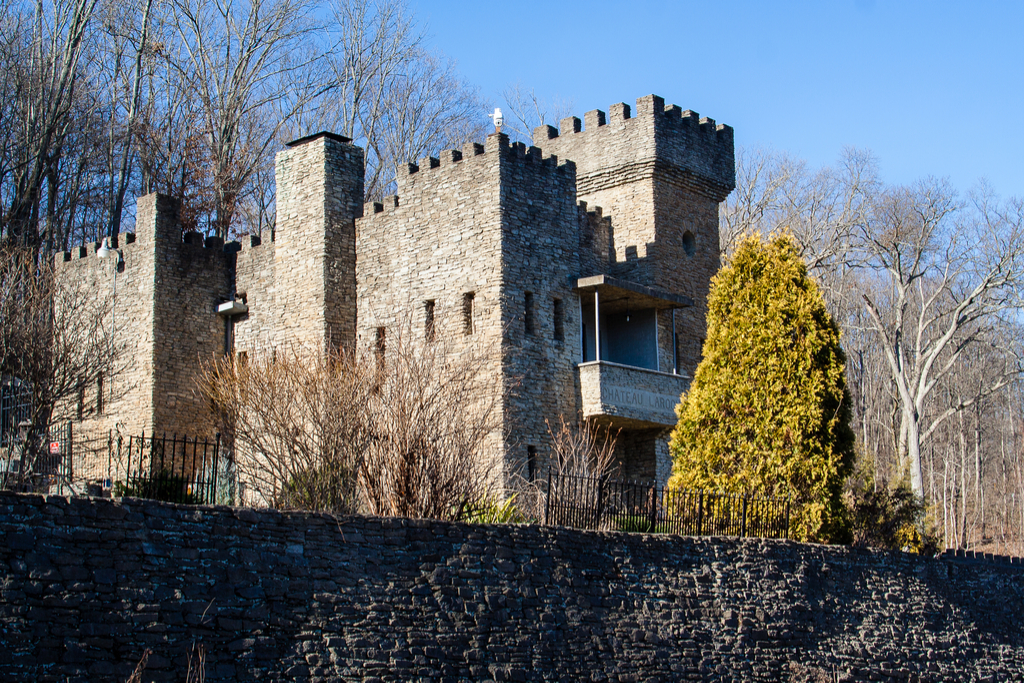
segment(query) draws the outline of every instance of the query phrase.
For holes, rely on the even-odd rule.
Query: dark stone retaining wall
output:
[[[185,680],[189,653],[199,643],[206,649],[205,680],[453,680],[666,681],[689,680],[1019,680],[1024,670],[1024,570],[1020,565],[964,558],[924,559],[907,555],[779,541],[632,535],[522,526],[479,526],[398,519],[352,518],[219,507],[195,508],[135,500],[76,499],[0,493],[0,681],[125,681],[146,648],[152,649],[145,680]]]

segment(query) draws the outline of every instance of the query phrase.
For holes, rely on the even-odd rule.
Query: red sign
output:
[[[61,442],[56,441],[50,442],[49,447],[49,454],[60,454],[61,450],[60,443]]]

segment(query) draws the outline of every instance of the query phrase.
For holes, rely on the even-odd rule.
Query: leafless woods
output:
[[[745,150],[738,154],[737,189],[721,210],[722,249],[726,254],[746,232],[786,229],[796,237],[836,319],[842,326],[860,457],[871,462],[877,486],[904,480],[930,505],[933,526],[948,547],[991,545],[1005,552],[1024,553],[1024,460],[1021,455],[1021,312],[1020,286],[1024,281],[1024,203],[1017,199],[998,200],[983,186],[963,197],[941,180],[929,179],[902,188],[881,183],[874,161],[867,154],[848,150],[834,167],[815,170],[782,154]]]
[[[285,141],[322,128],[348,135],[367,150],[368,198],[389,192],[395,165],[478,136],[486,119],[475,89],[463,81],[448,58],[424,50],[421,29],[403,4],[378,0],[46,0],[35,2],[17,0],[0,7],[0,126],[6,133],[0,147],[0,234],[12,242],[50,252],[119,233],[133,222],[131,198],[157,190],[181,198],[184,228],[221,235],[256,232],[274,227],[273,156]]]

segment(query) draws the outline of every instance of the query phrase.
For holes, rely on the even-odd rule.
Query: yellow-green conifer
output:
[[[791,536],[803,540],[840,542],[848,537],[848,520],[841,497],[843,485],[853,468],[854,446],[839,329],[827,311],[818,288],[809,277],[792,238],[782,234],[765,243],[757,236],[747,238],[713,280],[709,297],[707,341],[692,385],[677,408],[679,421],[672,435],[673,474],[670,487],[791,497]]]

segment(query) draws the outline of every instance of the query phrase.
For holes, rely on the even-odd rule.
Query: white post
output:
[[[660,322],[658,309],[654,309],[655,342],[656,348],[656,370],[661,373],[660,358],[660,347],[659,324]]]
[[[674,307],[672,310],[671,322],[672,326],[672,339],[673,349],[672,353],[673,361],[673,374],[678,375],[678,348],[676,326],[676,310]]]
[[[600,346],[599,302],[599,292],[597,288],[595,288],[595,323],[594,327],[595,339],[595,361],[601,361]]]

